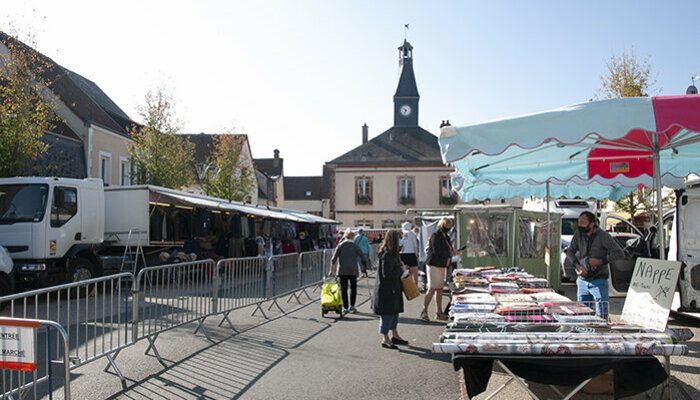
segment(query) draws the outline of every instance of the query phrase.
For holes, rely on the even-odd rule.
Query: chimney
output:
[[[273,167],[279,167],[280,163],[280,160],[279,155],[280,151],[278,149],[274,149],[274,154]]]
[[[368,125],[365,123],[362,127],[362,144],[363,144],[367,143],[368,139]]]

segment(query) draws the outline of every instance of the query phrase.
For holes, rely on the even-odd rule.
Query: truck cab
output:
[[[700,219],[700,180],[689,181],[685,190],[676,191],[676,209],[672,231],[670,235],[668,259],[682,261],[682,268],[679,276],[678,287],[678,293],[680,297],[680,304],[679,311],[696,313],[700,311],[700,228],[697,223]]]
[[[102,181],[98,179],[82,179],[35,177],[0,178],[0,244],[8,250],[14,262],[17,286],[23,287],[40,287],[58,283],[85,280],[101,274],[101,263],[94,250],[102,244],[104,237],[104,194]]]

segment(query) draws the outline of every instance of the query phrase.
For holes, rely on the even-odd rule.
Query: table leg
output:
[[[496,360],[496,363],[502,368],[513,378],[515,382],[528,392],[532,399],[536,400],[540,400],[527,386],[526,384],[522,382],[520,378],[518,377],[503,364],[500,360]]]

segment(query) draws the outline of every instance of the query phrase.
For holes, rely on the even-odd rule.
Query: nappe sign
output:
[[[2,319],[0,322],[0,369],[8,369],[24,371],[34,371],[37,367],[37,363],[35,355],[35,345],[36,329],[41,325],[32,321],[26,321],[6,320]]]
[[[622,321],[661,331],[665,330],[681,266],[681,262],[642,258],[637,258],[631,282],[624,305],[621,317]]]

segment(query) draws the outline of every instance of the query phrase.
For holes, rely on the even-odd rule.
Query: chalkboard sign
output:
[[[623,322],[638,325],[660,331],[665,330],[681,266],[681,262],[642,258],[637,258],[631,282],[624,305],[621,318]]]

